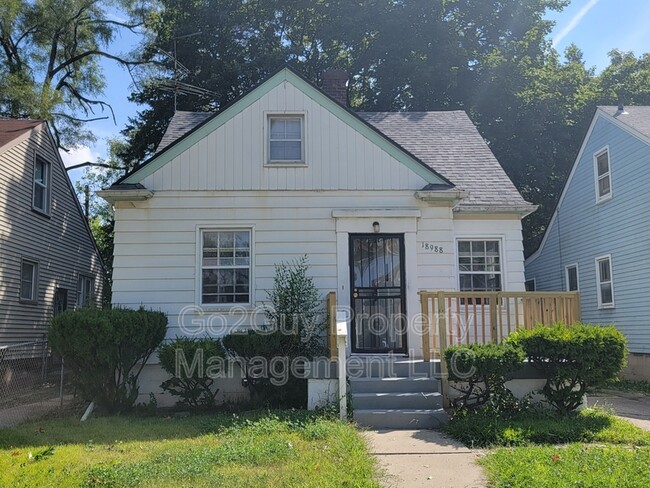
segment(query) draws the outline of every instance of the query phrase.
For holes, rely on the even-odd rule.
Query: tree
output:
[[[112,107],[100,97],[105,84],[99,65],[100,58],[111,59],[123,66],[130,67],[141,64],[142,60],[125,57],[110,53],[108,49],[113,37],[122,29],[134,30],[143,25],[147,11],[134,0],[3,0],[0,10],[0,57],[0,115],[6,117],[28,117],[48,120],[52,126],[57,144],[61,147],[69,147],[95,139],[91,132],[84,129],[85,123],[112,116]],[[117,9],[131,20],[121,21],[108,14]]]

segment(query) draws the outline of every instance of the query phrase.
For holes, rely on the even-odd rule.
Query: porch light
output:
[[[376,221],[372,223],[373,230],[375,233],[379,233],[380,231],[380,226],[379,222]]]

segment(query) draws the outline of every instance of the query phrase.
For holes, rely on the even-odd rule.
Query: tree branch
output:
[[[98,117],[87,119],[82,119],[68,115],[68,114],[57,112],[52,113],[53,116],[64,118],[74,122],[83,122],[81,123],[96,121],[101,120],[105,120],[109,118],[108,116]]]
[[[131,61],[123,59],[118,56],[113,55],[99,50],[90,50],[72,57],[59,65],[53,70],[52,75],[53,76],[66,67],[75,63],[89,56],[95,55],[111,59],[123,65],[127,66],[142,65],[142,64],[155,63],[152,61]]]

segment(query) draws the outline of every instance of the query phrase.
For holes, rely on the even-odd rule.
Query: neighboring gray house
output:
[[[629,338],[630,359],[628,373],[650,378],[650,198],[647,191],[650,186],[650,107],[641,106],[621,107],[604,106],[597,109],[539,249],[526,260],[527,285],[539,291],[556,290],[579,290],[581,296],[582,320],[589,323],[614,324]]]
[[[0,346],[42,339],[46,332],[48,319],[54,314],[69,308],[100,302],[103,273],[101,259],[78,201],[46,122],[38,120],[0,119]]]

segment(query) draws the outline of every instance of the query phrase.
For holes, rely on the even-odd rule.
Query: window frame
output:
[[[40,272],[40,264],[38,260],[22,257],[21,260],[19,286],[19,302],[25,304],[38,304],[38,295]],[[33,265],[32,277],[31,296],[28,298],[24,298],[22,293],[23,289],[23,268],[25,264]]]
[[[461,274],[496,274],[496,272],[462,272],[460,269],[460,262],[459,243],[462,241],[478,241],[480,242],[495,241],[499,242],[499,260],[500,270],[498,273],[500,276],[500,291],[506,290],[506,278],[507,274],[504,257],[504,236],[484,236],[479,237],[473,236],[458,236],[455,240],[455,247],[454,251],[455,257],[455,262],[457,285],[457,289],[461,292]],[[484,293],[487,291],[476,291],[476,293]],[[471,291],[466,291],[469,293],[474,293]]]
[[[95,278],[93,275],[84,273],[78,273],[77,278],[77,286],[76,293],[77,293],[75,306],[77,310],[88,306],[88,304],[94,305],[96,296],[95,295]],[[80,282],[81,283],[86,281],[87,279],[90,283],[90,297],[84,297],[84,303],[80,303]],[[85,282],[84,285],[81,289],[84,293],[86,291]]]
[[[531,278],[533,279],[526,279],[524,282],[524,287],[526,292],[533,292],[537,291],[536,280],[536,278]],[[534,289],[530,290],[528,288],[528,283],[532,283],[532,288]]]
[[[255,303],[255,270],[254,247],[255,230],[253,224],[245,224],[235,223],[231,225],[198,224],[196,228],[196,269],[195,292],[195,302],[196,306],[203,310],[232,310],[236,309],[245,310],[249,310],[253,308]],[[249,273],[249,302],[218,303],[203,303],[203,279],[202,275],[203,267],[203,237],[205,232],[241,232],[245,231],[249,233],[249,263],[248,267]],[[224,266],[221,268],[235,268],[234,264],[233,266]],[[245,266],[239,266],[242,270]]]
[[[565,265],[565,290],[569,292],[574,291],[580,292],[579,273],[579,268],[578,263],[573,263],[571,264]],[[575,267],[576,273],[576,286],[577,286],[576,290],[571,290],[570,287],[569,270]]]
[[[598,305],[598,309],[610,309],[615,308],[615,295],[613,275],[613,268],[611,254],[595,257],[596,277],[596,281]],[[600,262],[607,260],[609,265],[609,271],[610,277],[609,281],[602,281],[600,273]],[[602,299],[602,285],[609,283],[611,287],[611,302],[604,303]]]
[[[594,176],[595,186],[596,204],[610,200],[613,196],[613,192],[611,160],[611,152],[608,145],[593,153]],[[602,175],[599,175],[598,162],[598,158],[604,154],[607,154],[607,172]],[[605,177],[607,177],[609,181],[609,192],[601,197],[600,192],[599,181]]]
[[[51,208],[52,180],[52,169],[53,167],[51,162],[35,153],[34,158],[32,180],[32,210],[36,212],[49,217]],[[44,185],[36,181],[36,168],[39,163],[42,163],[46,172],[45,183]],[[43,188],[44,192],[44,196],[43,200],[44,208],[38,207],[35,202],[36,198],[37,186]]]
[[[264,166],[269,167],[306,167],[307,163],[306,150],[307,146],[306,141],[306,130],[307,126],[306,119],[306,112],[296,111],[290,112],[264,112],[264,146],[265,150],[264,159]],[[274,119],[299,119],[301,126],[301,160],[271,160],[271,121]]]

